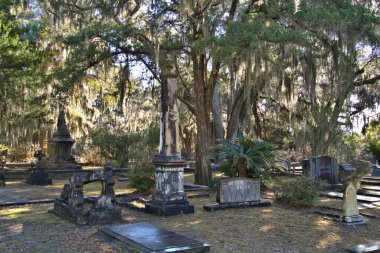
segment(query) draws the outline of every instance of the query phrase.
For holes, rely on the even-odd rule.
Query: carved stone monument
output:
[[[112,177],[112,170],[96,170],[85,173],[74,173],[69,180],[69,184],[65,184],[62,190],[61,196],[54,201],[54,208],[51,212],[75,222],[80,225],[106,224],[122,220],[121,215],[121,209],[117,208],[112,202],[116,197],[114,190],[115,181]],[[102,187],[100,197],[84,199],[83,186],[88,183],[97,182],[97,181],[101,182]]]
[[[81,166],[76,163],[74,158],[72,155],[72,148],[74,141],[71,136],[68,129],[65,118],[65,111],[61,110],[59,114],[57,125],[57,129],[53,136],[51,140],[49,140],[48,147],[49,156],[45,159],[39,159],[36,165],[36,168],[42,168],[52,170],[67,169],[65,170],[77,169],[81,169]]]
[[[339,183],[338,176],[338,166],[337,161],[335,158],[327,156],[319,156],[317,157],[312,157],[308,160],[310,160],[310,176],[315,179],[318,180],[324,180],[328,182],[330,184],[334,185]]]
[[[184,190],[184,168],[186,165],[186,161],[181,155],[179,143],[179,122],[178,111],[176,101],[177,83],[173,68],[174,64],[172,59],[167,59],[165,63],[166,69],[165,75],[166,81],[162,84],[161,99],[162,114],[161,121],[160,146],[159,154],[151,161],[156,165],[155,180],[155,191],[152,196],[152,201],[146,204],[145,209],[146,212],[163,216],[168,216],[183,213],[194,213],[194,206],[189,205]]]
[[[363,223],[364,221],[363,216],[359,214],[359,211],[357,203],[357,196],[356,191],[357,191],[353,183],[349,182],[345,190],[343,198],[344,203],[343,206],[343,214],[341,218],[342,221],[351,224]]]

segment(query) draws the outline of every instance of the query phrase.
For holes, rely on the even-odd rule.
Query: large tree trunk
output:
[[[196,162],[195,183],[199,184],[208,185],[211,179],[212,175],[209,168],[209,162],[208,157],[210,142],[210,121],[211,101],[210,96],[212,93],[206,83],[205,76],[206,76],[205,55],[203,54],[197,55],[194,53],[192,57],[193,64],[194,82],[195,99],[196,121],[197,130],[196,141]]]

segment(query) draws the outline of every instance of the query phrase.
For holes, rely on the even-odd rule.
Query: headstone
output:
[[[54,209],[50,211],[62,217],[70,220],[80,225],[107,224],[122,220],[121,213],[121,209],[117,208],[112,202],[115,201],[116,197],[114,190],[115,181],[112,177],[112,171],[101,170],[97,170],[86,173],[73,173],[69,181],[69,184],[65,184],[62,190],[60,197],[54,201]],[[89,203],[85,202],[83,190],[83,186],[88,183],[97,182],[98,180],[102,185],[101,194],[95,199],[94,203]]]
[[[5,187],[6,186],[5,181],[5,176],[4,175],[0,175],[0,187]]]
[[[345,190],[343,198],[343,210],[342,221],[346,222],[347,223],[363,223],[364,220],[362,215],[359,214],[359,211],[357,202],[357,198],[356,189],[353,183],[349,182]]]
[[[150,253],[151,252],[209,252],[210,246],[195,240],[148,223],[134,223],[136,224],[120,225],[104,227],[99,229],[99,234],[126,248],[134,252]]]
[[[308,160],[310,160],[310,174],[313,179],[320,180],[324,180],[326,181],[330,184],[334,185],[339,183],[338,176],[338,168],[336,159],[332,157],[326,156],[319,156],[317,157],[312,157]]]
[[[179,119],[178,110],[176,102],[177,84],[174,68],[174,63],[172,59],[168,58],[165,63],[166,68],[165,73],[166,80],[163,84],[161,98],[162,115],[161,116],[160,147],[159,154],[154,157],[153,162],[156,167],[155,176],[155,191],[152,196],[152,201],[146,204],[145,209],[146,212],[162,216],[167,216],[179,214],[194,213],[194,206],[190,205],[187,200],[184,188],[184,168],[186,165],[186,160],[181,156],[179,128]]]
[[[356,170],[352,165],[347,163],[344,163],[339,165],[339,181],[342,182],[349,176],[353,174]]]
[[[227,179],[222,179],[218,182],[217,197],[217,202],[221,204],[228,203],[246,202],[255,201],[260,201],[260,182],[256,180],[248,178],[229,178]]]
[[[371,176],[373,176],[380,177],[380,167],[376,165],[373,165],[372,168]]]
[[[0,169],[4,169],[6,164],[6,157],[4,156],[0,156]]]
[[[264,207],[272,205],[269,201],[261,201],[260,196],[260,181],[249,178],[243,178],[239,177],[237,178],[233,178],[221,179],[218,183],[216,201],[218,202],[214,204],[205,205],[204,208],[207,211],[213,211],[233,208],[252,207]]]

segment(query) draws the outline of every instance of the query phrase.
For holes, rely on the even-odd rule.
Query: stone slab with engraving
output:
[[[246,202],[259,201],[260,199],[260,182],[256,180],[247,178],[229,178],[227,179],[223,179],[218,182],[217,197],[217,202],[221,204],[230,203]]]
[[[99,229],[99,235],[116,243],[129,250],[140,252],[209,252],[210,246],[195,240],[148,223],[136,223],[134,224],[120,225],[104,227]]]
[[[231,178],[223,179],[218,182],[217,196],[216,199],[217,203],[210,204],[204,206],[204,210],[209,211],[214,211],[234,208],[257,207],[264,207],[272,205],[269,201],[260,201],[260,182],[254,179],[246,178],[238,177],[240,178]]]

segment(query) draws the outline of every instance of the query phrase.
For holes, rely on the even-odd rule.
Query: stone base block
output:
[[[346,222],[344,223],[349,223],[349,224],[353,223],[357,224],[358,223],[364,223],[364,219],[362,215],[356,215],[352,216],[343,216],[341,217],[341,221]]]
[[[188,201],[182,201],[162,204],[158,202],[151,201],[151,202],[146,203],[145,208],[145,212],[156,215],[165,217],[180,214],[185,214],[194,213],[194,206],[190,205]]]
[[[204,206],[204,210],[209,211],[213,211],[229,209],[238,208],[257,207],[264,207],[271,206],[271,202],[267,201],[256,201],[254,202],[244,202],[230,203],[220,204],[218,203],[207,205]]]
[[[92,209],[87,212],[82,213],[78,212],[73,213],[70,208],[68,204],[63,201],[56,199],[54,202],[54,209],[48,211],[55,214],[60,217],[75,223],[78,225],[94,225],[111,224],[115,222],[123,221],[121,214],[121,209],[117,208],[107,209]]]

